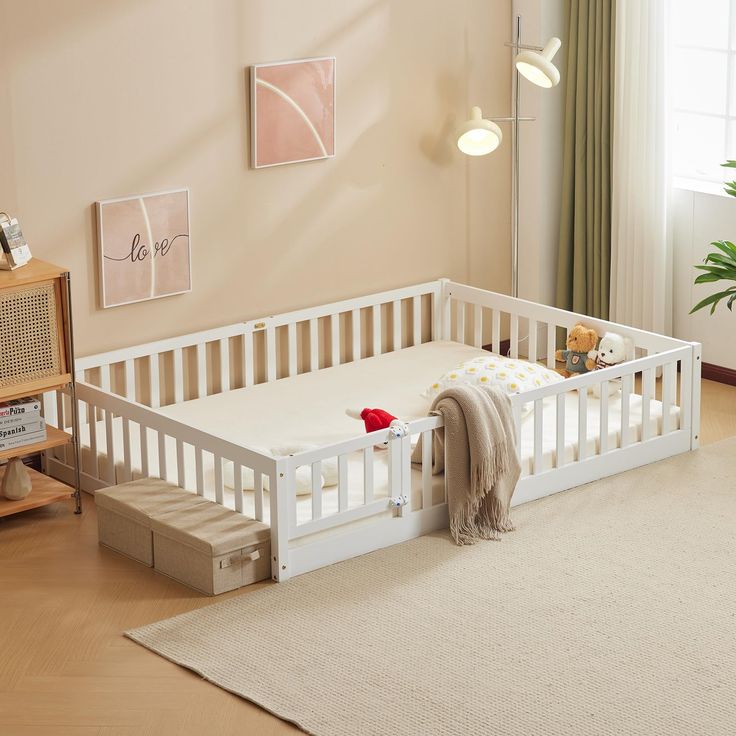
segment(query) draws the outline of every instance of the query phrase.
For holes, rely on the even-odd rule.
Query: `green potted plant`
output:
[[[691,314],[702,308],[710,306],[710,313],[713,314],[718,304],[724,299],[728,300],[726,305],[730,311],[736,298],[736,246],[733,242],[725,240],[717,240],[710,244],[718,248],[718,252],[709,253],[704,260],[704,265],[696,265],[695,268],[705,272],[695,278],[695,284],[711,283],[725,281],[735,282],[735,284],[702,300],[691,309]],[[724,190],[731,196],[736,197],[736,180],[725,183]],[[721,165],[728,168],[736,168],[736,160],[730,160]]]

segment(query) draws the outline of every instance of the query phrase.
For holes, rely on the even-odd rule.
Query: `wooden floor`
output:
[[[252,734],[260,736],[297,733],[297,729],[121,637],[121,631],[212,603],[213,599],[202,596],[138,564],[98,546],[94,505],[87,495],[83,517],[73,516],[71,503],[62,503],[0,520],[0,732],[1,736],[140,735],[164,736],[198,734],[218,736]],[[702,399],[702,443],[709,443],[736,434],[736,388],[704,381]],[[229,594],[248,595],[258,586]]]

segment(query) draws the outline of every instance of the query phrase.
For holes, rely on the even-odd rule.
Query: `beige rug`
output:
[[[707,448],[514,509],[518,531],[499,541],[458,548],[444,535],[428,536],[127,633],[143,645],[311,732],[324,736],[498,734],[561,735],[706,734],[710,736],[736,734],[736,438]]]

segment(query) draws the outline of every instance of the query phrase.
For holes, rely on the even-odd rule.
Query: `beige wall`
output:
[[[451,132],[470,104],[481,104],[488,115],[508,115],[510,8],[508,0],[311,0],[15,0],[0,0],[0,16],[5,30],[0,48],[0,208],[18,215],[35,255],[67,266],[73,271],[77,354],[85,354],[446,275],[506,291],[509,281],[509,144],[487,159],[467,160],[455,151]],[[191,189],[193,293],[107,310],[98,307],[96,238],[93,203],[100,199],[185,186]],[[248,115],[246,69],[252,63],[320,55],[337,56],[337,156],[333,160],[257,170],[248,169]]]

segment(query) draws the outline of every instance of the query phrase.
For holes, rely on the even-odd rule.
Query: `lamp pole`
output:
[[[519,159],[519,125],[520,119],[519,115],[520,103],[520,74],[513,61],[519,53],[521,40],[521,14],[516,17],[513,47],[512,68],[512,182],[511,205],[512,283],[512,297],[518,297],[519,287],[519,177],[520,170]]]

